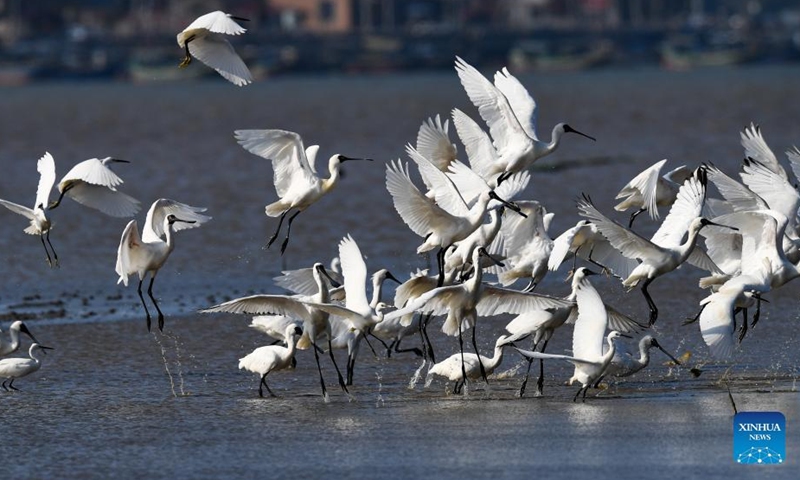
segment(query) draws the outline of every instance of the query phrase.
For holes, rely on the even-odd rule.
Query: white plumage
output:
[[[43,346],[37,343],[33,343],[29,349],[29,358],[6,358],[0,360],[0,378],[3,378],[2,387],[6,391],[19,389],[13,386],[14,380],[31,374],[39,370],[41,366],[41,361],[36,353],[52,348]],[[5,382],[9,382],[7,386]]]
[[[215,11],[199,17],[177,35],[177,42],[180,47],[185,49],[185,57],[179,67],[185,67],[191,62],[191,58],[194,57],[213,69],[230,82],[238,86],[245,86],[253,81],[252,75],[246,65],[235,51],[226,36],[230,35],[235,36],[247,31],[233,20],[247,20],[242,18],[232,16],[221,11]]]
[[[297,336],[302,334],[301,329],[295,325],[288,325],[284,333],[284,337],[288,346],[285,347],[278,345],[263,346],[256,349],[252,352],[239,360],[239,369],[243,369],[260,375],[259,392],[259,396],[263,398],[263,391],[262,386],[265,387],[271,396],[275,396],[267,384],[266,379],[267,375],[272,372],[290,368],[295,351],[295,343]]]

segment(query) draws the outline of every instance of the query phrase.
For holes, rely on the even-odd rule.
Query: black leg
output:
[[[20,391],[18,388],[13,386],[14,378],[12,378],[7,386],[11,389],[15,391]]]
[[[327,396],[327,392],[321,368],[318,350],[316,347],[315,343],[312,342],[312,346],[314,346],[313,351],[314,349],[315,359],[317,364],[321,386],[322,396],[325,397]]]
[[[347,378],[346,384],[351,386],[353,383],[353,372],[355,360],[355,356],[349,352],[348,357],[347,370],[346,374]]]
[[[647,210],[646,208],[641,208],[631,214],[629,221],[628,228],[631,229],[635,219],[638,215]]]
[[[441,246],[437,254],[437,265],[438,271],[437,284],[437,288],[443,286],[444,276],[444,270],[445,258],[444,260],[445,252],[445,248]]]
[[[461,359],[461,363],[462,379],[466,384],[467,378],[465,367],[464,357],[463,342],[463,338],[460,326],[459,327],[459,348]]]
[[[265,384],[265,380],[266,374],[263,374],[260,379],[259,386],[259,397],[263,398],[263,385]]]
[[[520,387],[518,395],[520,398],[524,396],[525,391],[529,376],[532,364],[534,359],[528,358],[526,358],[528,364],[525,376],[523,381]]]
[[[472,344],[478,359],[478,362],[481,375],[484,381],[488,384],[488,380],[486,372],[482,362],[476,340],[476,325],[473,325],[472,330]]]
[[[266,382],[266,376],[267,376],[269,372],[268,372],[262,377],[262,381],[263,385],[267,390],[270,395],[270,396],[275,397],[277,396],[271,390]]]
[[[7,393],[9,390],[6,386],[6,381],[7,383],[8,379],[5,379],[2,383],[2,387]]]
[[[376,339],[383,345],[385,349],[389,352],[391,351],[391,346],[387,345],[383,340],[376,336],[370,331],[367,335],[371,336]],[[373,351],[375,354],[376,359],[379,356]],[[389,356],[387,352],[387,359],[388,357]]]
[[[43,246],[46,253],[46,260],[48,264],[48,266],[52,268],[53,266],[52,260],[46,245],[44,235],[40,235],[40,238]]]
[[[588,391],[589,386],[588,385],[584,387],[583,386],[583,391],[582,402],[585,403],[586,397],[586,395]]]
[[[602,381],[605,377],[605,375],[601,375],[594,384],[593,387],[593,388],[598,389]]]
[[[532,279],[531,279],[528,284],[523,290],[524,293],[529,293],[534,291],[537,285],[537,283]]]
[[[368,338],[370,334],[368,331],[367,334],[362,335],[362,337],[367,344],[373,354],[375,358],[379,358],[376,351],[371,344],[368,339]]]
[[[186,39],[184,47],[185,51],[185,56],[181,63],[179,64],[179,68],[183,68],[189,65],[191,61],[192,58],[189,51],[189,44],[193,39],[194,41],[195,36],[190,36],[190,37]]]
[[[583,389],[583,387],[581,387],[576,393],[574,397],[573,398],[573,402],[576,402],[578,397],[582,391]]]
[[[334,356],[331,341],[331,336],[332,335],[328,334],[328,341],[329,355],[337,373],[338,381],[341,388],[344,392],[349,393],[347,388],[346,383],[339,369]]]
[[[427,333],[427,327],[430,320],[433,314],[427,314],[422,320],[422,332],[424,337],[427,344],[427,351],[428,357],[432,363],[435,363],[435,356],[432,344]]]
[[[697,322],[707,304],[703,304],[705,305],[702,305],[697,313],[694,317],[688,318],[682,323],[683,326],[691,324]]]
[[[751,324],[751,328],[754,328],[755,326],[758,322],[760,318],[761,301],[762,301],[761,297],[760,295],[756,295],[756,301],[757,299],[756,307],[756,311]]]
[[[138,294],[140,298],[143,307],[144,307],[146,315],[146,322],[148,333],[151,329],[151,317],[142,294],[142,283],[144,279],[140,278],[138,286]]]
[[[537,381],[537,387],[536,394],[540,396],[543,394],[543,381],[544,377],[543,366],[543,359],[540,359],[540,368],[539,377]],[[544,342],[542,349],[540,350],[543,354],[545,352],[549,339]]]
[[[290,237],[291,228],[293,221],[301,211],[298,210],[290,217],[288,222],[287,229],[287,233],[285,238],[281,246],[281,254],[282,256],[286,249],[287,248]]]
[[[416,356],[420,357],[424,357],[423,352],[421,349],[415,347],[406,349],[400,349],[399,347],[402,339],[399,339],[394,342],[394,351],[397,353],[413,352]]]
[[[155,272],[151,276],[147,292],[153,303],[158,313],[158,327],[160,331],[163,331],[164,321],[164,316],[155,298],[152,293],[152,289],[155,276]]]
[[[398,340],[396,339],[389,344],[389,348],[387,350],[387,358],[391,358],[391,354],[395,346],[398,342]]]
[[[653,280],[654,279],[647,279],[643,284],[641,289],[650,309],[649,326],[652,326],[655,322],[657,318],[658,314],[658,310],[654,302],[646,289]]]
[[[287,214],[289,210],[287,210],[280,216],[278,225],[273,235],[269,239],[267,244],[267,248],[270,248],[271,246],[277,238],[284,219]]]
[[[747,314],[747,310],[748,309],[744,308],[739,309],[743,312],[743,319],[741,327],[739,332],[738,339],[739,343],[741,343],[746,334],[748,330]],[[734,314],[734,319],[737,312],[735,309]]]
[[[49,235],[50,231],[49,228],[46,234],[46,239],[51,251],[52,251],[53,255],[53,260],[56,268],[60,266],[57,254],[50,240]]]

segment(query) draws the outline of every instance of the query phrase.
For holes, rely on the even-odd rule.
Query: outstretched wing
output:
[[[576,298],[578,313],[578,317],[575,323],[573,335],[573,355],[580,358],[589,359],[599,359],[603,354],[603,342],[608,323],[608,316],[603,302],[599,294],[587,278],[581,278],[576,287]]]
[[[123,180],[114,172],[103,163],[100,159],[93,158],[81,162],[72,167],[64,176],[59,183],[59,190],[62,190],[65,185],[72,181],[80,181],[95,185],[106,187],[113,188],[123,183]]]
[[[495,73],[494,80],[495,85],[507,99],[517,119],[530,138],[538,140],[536,129],[537,124],[538,108],[536,102],[523,85],[505,67],[500,71]]]
[[[455,127],[459,137],[464,146],[470,166],[477,174],[487,181],[496,173],[492,170],[496,166],[497,156],[497,152],[489,136],[474,120],[459,109],[452,109],[452,116]]]
[[[152,242],[160,240],[164,235],[164,219],[171,214],[184,222],[176,222],[173,226],[174,231],[178,231],[192,228],[196,228],[209,221],[212,217],[201,214],[208,209],[200,207],[195,207],[169,199],[162,198],[155,201],[151,206],[147,214],[146,221],[143,229],[142,238],[144,242]]]
[[[457,151],[455,144],[452,143],[449,137],[449,120],[442,122],[438,113],[435,118],[429,118],[421,125],[417,135],[416,146],[416,150],[425,158],[429,160],[441,171],[446,171],[450,163],[456,159]]]
[[[317,173],[313,165],[309,163],[300,135],[294,132],[274,129],[266,130],[235,130],[235,136],[239,144],[248,151],[263,158],[271,160],[274,172],[274,182],[277,194],[282,198],[293,185],[311,187],[317,183]]]
[[[776,157],[764,139],[761,133],[760,127],[751,122],[750,126],[745,128],[740,134],[741,140],[741,144],[745,151],[745,157],[749,157],[766,166],[771,171],[785,180],[787,179],[787,175],[784,169],[778,162]]]
[[[263,294],[238,298],[201,310],[200,313],[210,313],[223,312],[241,314],[251,314],[258,315],[275,314],[284,315],[305,320],[310,319],[310,313],[302,301],[303,297],[290,297],[279,295],[271,295]]]
[[[686,181],[679,190],[676,199],[671,208],[669,213],[651,240],[656,245],[667,248],[679,246],[690,225],[695,218],[701,216],[706,194],[705,167],[701,167],[697,170],[696,174]]]
[[[185,30],[198,29],[205,29],[211,32],[229,35],[240,35],[247,30],[235,22],[230,15],[218,10],[203,15],[194,20]]]
[[[627,199],[635,195],[641,195],[643,201],[643,205],[647,210],[651,218],[655,219],[659,218],[656,192],[661,169],[667,160],[663,159],[640,173],[621,189],[621,190],[614,199]],[[626,202],[624,201],[614,207],[620,212]]]
[[[339,257],[341,261],[342,275],[343,273],[347,308],[355,311],[362,312],[369,311],[370,307],[366,292],[367,268],[362,254],[359,247],[352,237],[349,234],[339,242]]]
[[[36,201],[34,207],[39,206],[44,209],[48,207],[49,201],[49,196],[56,179],[55,165],[52,155],[47,152],[37,161],[37,170],[40,174],[40,180],[37,188]]]
[[[650,241],[610,219],[597,210],[595,206],[587,200],[582,199],[578,201],[578,207],[580,214],[589,219],[614,248],[627,258],[636,259],[660,255],[662,250]]]
[[[208,35],[196,38],[188,44],[188,48],[191,55],[215,70],[226,79],[237,86],[243,86],[252,82],[253,78],[251,73],[246,65],[236,52],[230,42],[220,34],[214,33],[209,33]]]
[[[409,156],[417,165],[421,176],[423,180],[433,193],[437,204],[446,211],[455,216],[466,216],[469,212],[469,208],[466,197],[464,198],[452,179],[444,172],[438,169],[431,161],[424,157],[415,149],[410,145],[406,145],[406,151]]]
[[[572,302],[556,297],[532,293],[525,293],[514,290],[491,286],[483,286],[480,299],[476,306],[476,310],[479,316],[491,316],[506,313],[519,314],[533,310],[542,310],[550,308],[564,308],[570,306]]]

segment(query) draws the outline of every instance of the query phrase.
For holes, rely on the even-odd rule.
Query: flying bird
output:
[[[177,35],[177,44],[185,50],[185,56],[179,67],[183,68],[189,65],[193,57],[215,70],[226,79],[237,86],[245,86],[253,81],[252,74],[227,39],[226,35],[237,36],[247,31],[233,20],[248,21],[247,19],[233,16],[220,11],[215,11],[199,17]]]

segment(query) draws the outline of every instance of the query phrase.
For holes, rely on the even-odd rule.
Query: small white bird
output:
[[[536,161],[556,150],[564,133],[576,133],[592,140],[596,139],[572,128],[563,122],[554,126],[550,143],[538,139],[536,128],[537,124],[537,104],[522,84],[505,68],[494,75],[494,85],[476,69],[459,57],[456,57],[456,69],[462,84],[471,101],[478,109],[479,113],[488,126],[498,157],[492,168],[490,185],[496,186],[513,174],[527,169]]]
[[[128,286],[128,275],[137,274],[139,278],[138,293],[146,314],[148,332],[151,326],[151,317],[142,294],[142,283],[146,275],[150,272],[150,280],[147,292],[158,312],[158,328],[163,331],[164,317],[152,292],[153,282],[159,270],[164,264],[174,248],[174,240],[173,233],[181,230],[198,227],[212,218],[202,214],[207,208],[194,207],[172,200],[162,198],[154,202],[148,211],[141,237],[136,220],[131,220],[123,231],[118,249],[115,271],[119,276],[118,282]]]
[[[295,325],[288,325],[283,336],[286,340],[287,346],[273,345],[259,347],[249,354],[239,360],[239,369],[243,369],[260,375],[259,392],[259,396],[263,398],[263,388],[264,386],[272,397],[276,396],[269,387],[266,382],[266,378],[269,373],[289,368],[292,364],[292,360],[294,356],[296,339],[299,335],[302,335],[302,330]]]
[[[572,272],[577,268],[576,262],[578,257],[602,267],[616,276],[622,278],[627,278],[638,265],[639,261],[621,255],[598,230],[596,226],[587,220],[581,220],[573,227],[567,230],[553,240],[553,244],[548,263],[548,269],[555,272],[567,257],[572,256],[573,260]]]
[[[12,385],[15,379],[24,377],[39,370],[41,364],[41,360],[36,355],[40,349],[43,353],[48,350],[53,348],[44,346],[34,342],[29,349],[29,358],[6,358],[0,360],[0,378],[3,378],[2,387],[5,391],[14,390],[20,390]],[[6,384],[10,379],[10,383]]]
[[[266,206],[265,213],[271,217],[281,217],[277,228],[267,245],[268,249],[276,239],[284,219],[291,209],[296,211],[289,217],[286,236],[281,246],[281,255],[285,250],[289,241],[292,222],[296,216],[319,200],[336,186],[339,180],[341,163],[352,160],[372,160],[365,158],[353,158],[338,154],[332,155],[328,161],[329,179],[320,179],[314,166],[319,148],[318,144],[305,148],[302,139],[299,134],[289,131],[272,129],[274,130],[236,130],[235,135],[238,143],[251,153],[272,161],[274,173],[274,185],[280,200]]]
[[[652,220],[659,219],[658,207],[671,206],[677,197],[678,189],[692,174],[692,170],[683,165],[661,176],[660,172],[667,160],[663,159],[640,173],[624,186],[614,199],[623,200],[613,208],[622,212],[632,208],[637,208],[630,216],[628,228],[631,228],[635,218],[641,213],[647,210]]]
[[[39,235],[46,254],[47,263],[51,267],[59,267],[58,257],[49,239],[49,235],[52,225],[44,212],[48,204],[50,192],[55,181],[55,166],[53,158],[48,152],[37,161],[37,170],[40,174],[35,203],[32,209],[0,198],[0,204],[13,212],[26,217],[30,220],[30,225],[23,231],[30,235]],[[52,259],[49,252],[52,251]],[[48,244],[51,250],[48,251]]]
[[[26,325],[21,321],[14,321],[9,328],[9,339],[7,342],[2,336],[2,330],[0,330],[0,357],[10,354],[18,350],[20,345],[19,334],[22,333],[26,334],[34,343],[38,343],[38,342],[28,329]]]
[[[480,379],[484,370],[486,375],[491,375],[502,363],[504,350],[503,349],[507,344],[507,335],[502,335],[496,340],[493,357],[480,356],[480,360],[477,354],[471,353],[464,354],[463,363],[463,369],[461,354],[457,353],[432,366],[428,372],[429,377],[435,375],[441,376],[456,382],[453,389],[453,394],[458,394],[466,383],[465,378],[474,381]],[[426,385],[431,382],[426,381]]]
[[[51,210],[59,206],[65,195],[83,205],[100,211],[112,217],[132,217],[140,210],[141,206],[139,201],[117,190],[118,186],[124,181],[109,168],[112,163],[130,163],[129,161],[108,157],[101,159],[93,158],[80,162],[67,172],[57,185],[60,194],[58,198],[47,207]]]
[[[185,49],[185,57],[178,67],[182,68],[188,66],[193,56],[213,69],[230,82],[238,86],[245,86],[253,81],[252,75],[245,64],[235,51],[225,35],[239,35],[247,31],[233,20],[248,21],[248,19],[233,16],[220,11],[215,11],[199,17],[177,35],[177,42],[180,47]]]
[[[501,228],[501,232],[505,253],[505,262],[509,268],[498,274],[498,281],[505,287],[511,285],[520,279],[528,280],[528,284],[522,291],[531,293],[548,272],[548,262],[553,246],[553,242],[548,233],[549,222],[545,223],[547,212],[543,206],[537,201],[522,201],[516,203],[527,217],[512,216],[506,220]]]

